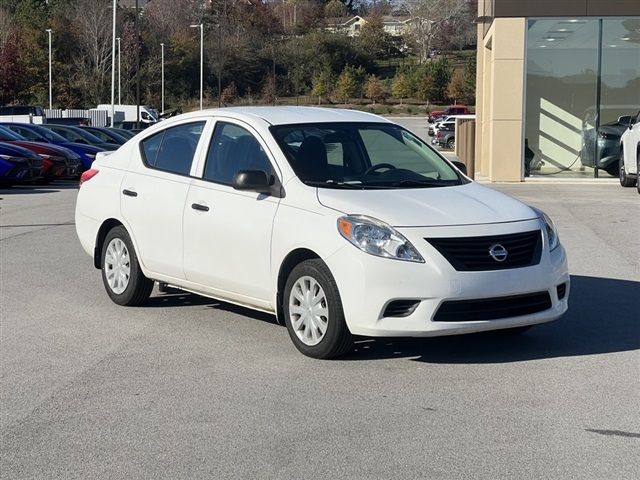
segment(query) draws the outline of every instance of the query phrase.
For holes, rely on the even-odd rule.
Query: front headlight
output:
[[[534,207],[530,207],[537,213],[539,218],[543,221],[547,234],[549,241],[549,246],[551,252],[560,245],[559,238],[556,229],[551,218],[547,214],[540,210]]]
[[[51,155],[40,153],[41,154],[37,154],[44,159],[48,159],[51,158]]]
[[[392,227],[374,218],[362,215],[348,215],[338,219],[337,223],[338,231],[344,238],[364,252],[381,257],[414,262],[424,263],[424,260],[415,248],[405,237]]]
[[[96,156],[95,154],[91,154],[87,153],[88,154],[85,154],[89,159],[94,160]]]

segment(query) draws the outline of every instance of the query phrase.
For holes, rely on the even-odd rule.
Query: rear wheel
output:
[[[455,147],[455,139],[451,138],[446,143],[446,147],[449,149],[454,149]]]
[[[333,358],[343,354],[351,349],[353,342],[353,338],[346,325],[339,292],[335,281],[327,266],[319,259],[312,259],[303,262],[294,267],[286,282],[283,300],[283,307],[286,326],[291,339],[298,350],[305,355],[313,358],[326,359]]]
[[[144,303],[149,297],[153,288],[154,282],[144,276],[140,268],[129,234],[123,226],[116,226],[108,232],[103,245],[101,259],[103,283],[108,294],[115,303],[125,306],[135,306]]]
[[[622,156],[619,161],[619,175],[620,183],[622,187],[632,187],[636,182],[636,178],[627,174],[625,169],[625,165]]]

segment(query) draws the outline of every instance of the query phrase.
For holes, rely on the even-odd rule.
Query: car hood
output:
[[[69,142],[61,145],[65,147],[73,150],[74,152],[79,150],[85,153],[89,153],[94,154],[98,152],[103,151],[102,149],[94,146],[71,142]]]
[[[56,156],[60,156],[70,158],[78,158],[75,154],[66,148],[65,147],[57,146],[50,144],[45,144],[37,142],[25,141],[19,140],[21,141],[13,141],[12,144],[28,149],[35,153]]]
[[[511,222],[535,219],[537,215],[532,208],[521,202],[497,191],[472,182],[464,185],[447,187],[389,190],[346,190],[317,188],[318,201],[323,205],[347,214],[362,214],[376,218],[396,227],[416,227],[466,225]]]
[[[41,158],[30,150],[14,144],[9,144],[4,142],[0,142],[0,154],[8,155],[25,158],[36,158],[40,159]]]

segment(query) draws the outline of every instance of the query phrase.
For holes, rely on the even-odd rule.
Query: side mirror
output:
[[[467,175],[467,169],[466,164],[463,163],[463,162],[452,160],[454,161],[451,161],[452,164],[465,175]]]
[[[631,127],[633,119],[633,117],[631,116],[622,116],[618,117],[618,123],[626,126]]]
[[[233,178],[232,185],[233,188],[240,191],[252,191],[275,196],[282,197],[281,188],[274,175],[267,174],[265,171],[259,170],[241,170],[236,173]]]

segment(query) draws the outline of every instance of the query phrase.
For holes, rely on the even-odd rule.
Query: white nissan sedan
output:
[[[545,213],[470,180],[462,171],[406,129],[383,118],[357,111],[290,107],[254,107],[198,111],[173,118],[146,129],[115,152],[98,158],[82,177],[76,210],[76,229],[83,247],[101,271],[106,291],[115,303],[129,306],[145,303],[156,281],[202,295],[276,314],[303,355],[329,359],[349,351],[354,335],[381,337],[450,335],[499,329],[520,332],[534,325],[559,318],[567,309],[569,278],[566,256],[551,219]]]

